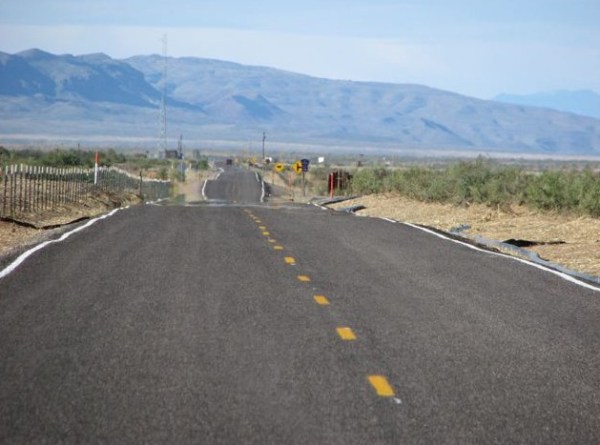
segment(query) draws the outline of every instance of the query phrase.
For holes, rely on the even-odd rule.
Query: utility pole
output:
[[[162,59],[163,64],[162,69],[162,85],[160,109],[159,132],[160,130],[159,139],[159,150],[165,153],[167,148],[167,117],[166,100],[167,78],[168,71],[167,65],[168,61],[167,56],[167,35],[165,34],[162,39]]]
[[[263,130],[262,147],[262,159],[264,163],[266,158],[265,153],[265,146],[266,134]]]
[[[180,161],[179,170],[180,168],[181,178],[184,182],[185,180],[185,168],[183,152],[183,135],[180,135],[180,137],[178,143],[178,156]]]

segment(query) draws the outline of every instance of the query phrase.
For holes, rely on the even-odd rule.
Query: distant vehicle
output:
[[[233,164],[233,160],[231,159],[227,159],[226,161],[226,165],[228,166],[232,166]]]

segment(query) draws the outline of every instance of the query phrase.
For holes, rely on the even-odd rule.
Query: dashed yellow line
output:
[[[349,341],[356,340],[356,336],[352,330],[348,327],[339,327],[335,329],[342,340]]]
[[[311,281],[310,277],[309,277],[305,275],[298,275],[297,278],[299,281],[304,282],[309,282]]]
[[[266,226],[259,226],[259,228],[258,226],[259,230],[267,230]]]
[[[328,305],[330,304],[328,299],[324,296],[320,295],[315,295],[314,298],[315,302],[320,305]]]
[[[394,391],[385,376],[379,375],[368,375],[368,380],[375,390],[378,396],[385,397],[394,397]]]
[[[265,236],[270,236],[270,232],[266,231],[264,231],[261,233]]]
[[[292,257],[285,257],[284,260],[286,264],[290,265],[294,265],[296,264],[296,260]]]
[[[277,245],[272,248],[277,251],[281,251],[284,250],[283,246]]]
[[[268,239],[268,242],[271,243],[276,243],[278,242],[274,239],[270,239],[272,238]]]

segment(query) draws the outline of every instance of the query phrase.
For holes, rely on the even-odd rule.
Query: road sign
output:
[[[279,173],[283,172],[285,169],[285,165],[281,163],[276,163],[274,167],[274,170]]]
[[[294,171],[298,174],[302,173],[303,169],[303,165],[302,165],[301,161],[296,161],[292,167]]]
[[[301,161],[302,167],[302,171],[304,172],[308,172],[309,168],[310,160],[308,159],[302,159]]]

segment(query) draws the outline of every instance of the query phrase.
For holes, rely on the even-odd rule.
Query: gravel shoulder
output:
[[[536,245],[528,247],[542,258],[576,271],[600,277],[600,219],[531,211],[524,207],[499,208],[494,209],[481,205],[461,206],[413,201],[396,195],[379,194],[361,197],[331,205],[335,209],[361,205],[367,208],[357,212],[358,215],[389,218],[400,221],[424,225],[447,231],[461,227],[465,228],[464,233],[501,241],[512,239],[533,241]]]

